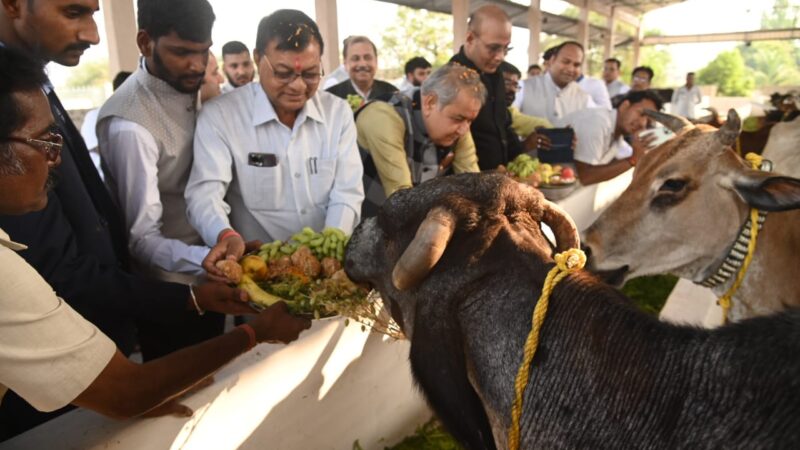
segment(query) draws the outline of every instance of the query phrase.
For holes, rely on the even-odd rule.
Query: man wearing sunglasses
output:
[[[137,342],[141,342],[143,355],[148,359],[197,342],[197,337],[183,331],[181,322],[206,310],[238,314],[252,310],[242,303],[246,295],[221,283],[208,283],[194,287],[154,280],[131,274],[126,232],[120,213],[93,165],[84,141],[48,81],[44,86],[57,127],[64,140],[61,163],[57,171],[59,181],[49,195],[47,205],[43,210],[19,216],[0,214],[0,226],[18,242],[28,246],[21,254],[70,305],[109,336],[126,355],[132,352]],[[51,61],[68,66],[77,66],[84,50],[100,41],[93,15],[99,10],[99,0],[3,0],[0,4],[0,45],[21,50],[44,65]],[[0,405],[0,422],[12,433],[18,433],[46,419],[38,414],[20,398],[9,393]],[[56,142],[58,138],[43,136],[27,136],[35,139]]]
[[[261,20],[258,29],[254,57],[259,73],[259,83],[251,83],[221,97],[203,107],[198,119],[194,144],[194,161],[186,192],[189,219],[207,244],[214,246],[203,264],[209,275],[224,278],[214,263],[225,258],[238,259],[246,251],[243,237],[265,241],[285,240],[306,226],[319,231],[326,227],[337,227],[349,234],[358,222],[363,197],[362,166],[356,143],[356,130],[351,110],[345,101],[327,92],[318,90],[322,74],[321,60],[324,44],[317,25],[301,11],[279,10]]]
[[[511,117],[506,106],[504,81],[502,75],[498,70],[510,48],[512,26],[509,16],[497,5],[485,5],[477,10],[470,16],[465,43],[460,50],[450,61],[465,66],[478,72],[487,91],[487,99],[471,126],[471,131],[475,144],[480,170],[495,170],[500,164],[505,165],[523,151],[522,145],[511,128]]]

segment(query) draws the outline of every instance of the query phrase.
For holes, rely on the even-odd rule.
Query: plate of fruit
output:
[[[520,154],[505,167],[501,165],[498,170],[506,173],[517,181],[536,187],[545,188],[558,188],[567,187],[573,185],[577,180],[574,169],[568,166],[554,165],[546,163],[541,163],[538,159],[526,154]]]
[[[287,241],[278,240],[264,244],[256,251],[246,255],[240,261],[222,260],[216,264],[231,282],[247,292],[254,310],[262,310],[280,301],[284,301],[292,314],[317,319],[339,315],[352,319],[362,324],[362,328],[370,327],[377,331],[398,338],[402,335],[397,326],[385,312],[379,295],[349,280],[342,267],[344,252],[350,237],[337,228],[326,228],[319,233],[306,226],[301,232],[295,234]]]

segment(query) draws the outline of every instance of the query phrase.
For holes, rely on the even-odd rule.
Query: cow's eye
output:
[[[659,189],[659,193],[676,193],[682,191],[687,185],[687,181],[682,179],[667,179],[661,186]]]

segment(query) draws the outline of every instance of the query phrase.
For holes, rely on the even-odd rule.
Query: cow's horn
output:
[[[685,131],[688,131],[694,128],[694,125],[686,119],[682,117],[656,111],[652,110],[644,110],[645,114],[646,114],[658,122],[662,124],[674,133],[678,135]]]
[[[415,237],[403,253],[393,269],[392,278],[393,284],[398,290],[402,291],[415,287],[424,279],[439,260],[444,252],[454,232],[457,220],[454,214],[443,207],[436,207],[429,212],[418,228]]]
[[[726,123],[716,132],[717,139],[725,146],[733,146],[735,143],[741,131],[741,121],[739,116],[734,109],[729,109]]]
[[[576,226],[572,219],[558,205],[544,199],[543,204],[543,213],[542,222],[549,226],[555,235],[556,241],[556,249],[560,252],[573,248],[580,248],[580,237]]]

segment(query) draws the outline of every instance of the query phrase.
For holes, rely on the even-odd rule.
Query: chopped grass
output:
[[[418,427],[415,434],[407,437],[397,444],[391,447],[385,447],[385,450],[464,450],[451,435],[445,431],[439,422],[434,419]]]
[[[647,276],[631,279],[623,286],[622,291],[626,296],[630,297],[641,310],[649,314],[658,315],[677,282],[678,278],[671,275],[656,275],[654,276]]]

